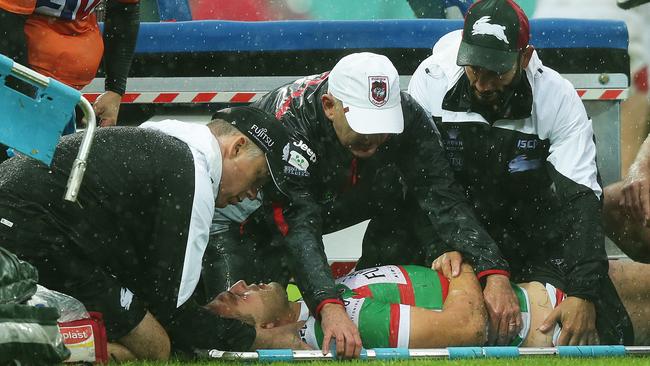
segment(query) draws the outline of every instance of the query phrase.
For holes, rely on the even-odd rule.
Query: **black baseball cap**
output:
[[[283,188],[286,183],[284,172],[283,149],[290,144],[289,135],[285,127],[273,115],[258,108],[245,106],[241,107],[233,107],[220,110],[212,115],[212,120],[220,119],[230,123],[245,135],[263,151],[271,177],[276,187],[282,194],[287,195]]]
[[[530,29],[528,19],[522,9],[512,0],[480,0],[473,4],[468,11],[465,19],[462,39],[457,58],[457,66],[479,66],[498,73],[504,73],[512,69],[518,59],[519,52],[528,45]]]

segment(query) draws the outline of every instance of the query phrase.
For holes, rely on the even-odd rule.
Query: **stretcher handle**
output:
[[[488,347],[454,347],[425,349],[383,348],[367,349],[362,350],[360,359],[371,360],[433,358],[458,359],[493,358],[516,358],[522,356],[549,356],[572,357],[610,357],[630,355],[650,355],[650,346],[595,345],[593,346],[526,347],[519,348],[510,346]],[[204,350],[200,352],[200,356],[211,359],[217,359],[233,361],[266,362],[272,362],[279,361],[283,362],[325,360],[337,360],[336,352],[330,352],[324,355],[318,350],[265,349],[254,352],[233,352],[214,350]]]
[[[78,194],[86,168],[87,160],[93,140],[96,127],[96,117],[92,106],[88,100],[82,96],[78,104],[87,120],[87,125],[84,134],[77,156],[74,161],[72,167],[71,172],[68,179],[66,191],[64,199],[71,202],[76,202]]]

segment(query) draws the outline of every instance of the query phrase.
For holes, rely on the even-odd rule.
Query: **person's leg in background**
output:
[[[650,263],[650,228],[645,227],[635,220],[619,205],[623,192],[622,190],[623,182],[618,182],[604,187],[603,210],[603,225],[606,235],[628,256],[633,260],[646,263]]]
[[[609,272],[611,278],[621,298],[626,309],[630,315],[634,329],[635,345],[646,345],[650,344],[650,307],[647,305],[650,304],[650,264],[643,264],[623,259],[618,260],[611,260]]]

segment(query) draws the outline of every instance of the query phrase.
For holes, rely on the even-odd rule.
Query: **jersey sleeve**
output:
[[[105,89],[123,95],[126,90],[127,77],[130,69],[134,53],[137,37],[139,30],[139,5],[138,1],[126,0],[108,1],[106,11],[104,32],[103,36],[105,45],[104,56],[104,64],[106,72]]]

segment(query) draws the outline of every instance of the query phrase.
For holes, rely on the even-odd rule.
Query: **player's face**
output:
[[[516,74],[518,65],[514,65],[509,71],[501,74],[495,72],[478,66],[465,66],[465,72],[469,80],[472,90],[477,101],[483,104],[490,105],[498,103],[507,87],[511,85]]]
[[[230,204],[235,204],[246,198],[253,199],[257,196],[258,191],[270,178],[267,165],[264,156],[251,157],[245,154],[243,154],[230,162],[227,166],[224,163],[218,196],[216,202],[217,207],[222,208]]]
[[[286,292],[280,284],[274,282],[267,284],[256,284],[248,285],[245,281],[241,280],[236,283],[227,291],[220,293],[211,304],[211,308],[215,310],[217,314],[223,317],[238,319],[253,325],[275,322],[280,315],[285,314],[289,306]]]

